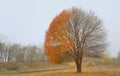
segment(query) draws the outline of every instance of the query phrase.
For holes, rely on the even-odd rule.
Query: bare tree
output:
[[[81,72],[82,62],[83,56],[89,56],[87,55],[97,56],[101,56],[101,54],[105,51],[106,47],[105,31],[104,30],[102,21],[92,12],[86,12],[80,9],[76,8],[71,8],[73,9],[65,10],[69,16],[68,18],[65,22],[67,23],[64,25],[66,28],[59,31],[55,31],[55,35],[56,35],[54,38],[54,45],[51,44],[50,46],[52,45],[54,47],[58,48],[57,46],[61,45],[62,44],[60,43],[65,44],[65,42],[67,42],[71,45],[67,46],[66,44],[67,48],[63,46],[65,51],[69,50],[69,52],[72,57],[74,60],[76,64],[77,70],[77,72]],[[64,36],[60,34],[63,33],[64,33]],[[58,43],[59,41],[64,41],[62,42]],[[59,27],[63,27],[61,26],[63,25],[59,26]],[[57,24],[56,27],[58,26]],[[61,17],[61,14],[60,15]],[[69,46],[69,49],[68,48]]]
[[[0,61],[5,61],[5,60],[6,50],[5,52],[6,42],[7,38],[5,36],[1,35],[0,36]]]
[[[82,60],[83,56],[88,55],[95,55],[100,56],[105,49],[106,44],[105,41],[105,33],[102,22],[98,17],[93,14],[95,13],[89,12],[85,12],[80,9],[73,8],[67,11],[71,12],[70,13],[70,17],[68,21],[67,22],[67,32],[65,32],[69,35],[67,35],[67,39],[70,41],[71,45],[70,50],[71,54],[75,61],[77,68],[77,72],[81,72],[81,70]]]
[[[9,68],[10,65],[11,67],[11,63],[14,63],[18,65],[18,63],[22,63],[23,65],[23,63],[29,66],[30,63],[30,66],[36,65],[36,64],[40,62],[38,61],[44,60],[44,55],[42,53],[42,49],[37,46],[33,45],[30,45],[24,46],[20,44],[14,43],[10,43],[6,42],[6,37],[2,35],[0,35],[0,62],[4,65],[0,65],[5,68]]]

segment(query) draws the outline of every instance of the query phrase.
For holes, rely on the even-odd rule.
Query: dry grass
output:
[[[109,66],[100,65],[100,66],[91,67],[83,68],[83,72],[81,73],[76,73],[76,69],[74,68],[66,69],[60,70],[62,69],[56,70],[49,69],[48,71],[48,69],[43,71],[44,72],[38,71],[39,72],[34,71],[21,73],[15,72],[13,73],[12,71],[11,73],[9,72],[5,74],[0,74],[0,76],[120,76],[120,68],[116,67],[110,67],[112,66],[107,67]]]
[[[69,71],[64,71],[66,72],[59,72],[49,73],[38,75],[32,75],[35,76],[120,76],[120,73],[115,71],[112,72],[108,71],[102,71],[98,72],[100,71],[94,72],[89,72],[77,73]]]
[[[66,70],[52,71],[48,72],[40,73],[29,74],[28,76],[120,76],[120,69],[118,68],[109,67],[103,66],[96,66],[98,67],[94,67],[84,68],[82,73],[76,73],[76,70],[74,69],[70,70]]]
[[[108,63],[104,63],[103,60],[99,59],[99,60],[97,59],[92,59],[94,58],[86,60],[84,59],[83,63],[82,67],[83,65],[82,71],[84,72],[80,73],[76,73],[75,65],[74,62],[61,64],[51,64],[48,62],[43,62],[39,63],[39,66],[32,68],[31,68],[24,70],[11,71],[0,72],[0,76],[120,76],[120,66],[116,65],[109,65]]]

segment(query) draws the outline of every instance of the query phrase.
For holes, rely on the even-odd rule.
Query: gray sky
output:
[[[27,44],[34,44],[36,45],[43,44],[45,35],[45,33],[50,23],[55,16],[60,13],[63,9],[67,9],[73,7],[73,6],[75,7],[82,8],[82,9],[87,11],[91,10],[95,12],[97,16],[101,18],[103,20],[105,28],[106,28],[108,36],[107,37],[108,41],[110,44],[109,49],[112,56],[115,56],[120,49],[120,34],[119,36],[120,30],[120,21],[119,23],[120,17],[120,0],[0,0],[0,34],[7,36],[9,41],[16,43]]]

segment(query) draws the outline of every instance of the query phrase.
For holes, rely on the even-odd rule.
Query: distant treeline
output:
[[[3,62],[8,64],[12,62],[15,62],[28,63],[31,65],[33,65],[37,62],[46,60],[46,55],[45,57],[44,49],[40,46],[31,45],[23,46],[24,45],[13,43],[15,44],[11,43],[8,43],[5,37],[4,36],[0,36],[0,62]]]

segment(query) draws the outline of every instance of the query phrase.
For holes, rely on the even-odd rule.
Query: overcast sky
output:
[[[112,56],[118,55],[117,54],[117,52],[120,51],[120,0],[0,0],[0,34],[8,37],[8,41],[16,43],[19,43],[27,45],[28,44],[33,44],[37,45],[45,43],[44,42],[45,33],[48,28],[49,25],[53,18],[60,13],[63,9],[67,9],[73,7],[73,6],[75,7],[82,8],[82,9],[87,11],[91,10],[95,12],[97,16],[103,20],[104,24],[106,30],[108,35],[107,36],[108,41],[110,44],[109,49]]]

